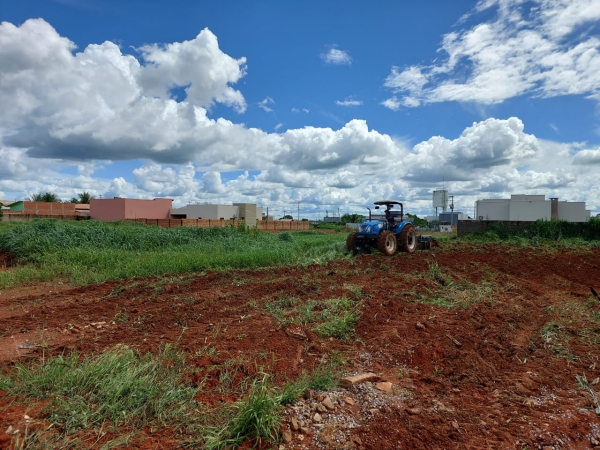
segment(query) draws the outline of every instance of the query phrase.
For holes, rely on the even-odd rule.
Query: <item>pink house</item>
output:
[[[138,199],[132,199],[116,197],[112,199],[90,199],[90,215],[92,219],[103,221],[121,221],[127,219],[168,219],[173,199],[163,198],[156,198],[152,200]]]

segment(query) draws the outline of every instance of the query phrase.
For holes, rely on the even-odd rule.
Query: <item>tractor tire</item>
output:
[[[397,249],[397,240],[395,235],[390,231],[383,231],[379,236],[377,244],[378,249],[383,255],[390,256],[396,253]]]
[[[413,253],[417,246],[417,238],[415,229],[413,225],[407,224],[403,229],[399,236],[399,242],[401,251],[408,253]]]
[[[359,250],[356,245],[356,237],[358,234],[357,232],[353,232],[348,235],[348,236],[346,240],[346,246],[348,250],[348,251],[353,252],[353,253],[358,251]]]

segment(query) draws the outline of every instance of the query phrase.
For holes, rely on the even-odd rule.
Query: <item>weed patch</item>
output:
[[[300,305],[299,298],[284,296],[278,300],[266,304],[266,308],[280,325],[285,326],[294,323],[304,325],[311,325],[313,330],[321,337],[334,337],[340,339],[346,339],[353,333],[355,324],[360,318],[360,308],[363,303],[346,297],[321,300],[309,300]]]
[[[171,424],[175,418],[185,414],[193,405],[193,399],[197,389],[185,385],[181,379],[185,364],[184,355],[168,345],[156,357],[150,354],[140,355],[126,346],[117,346],[101,355],[82,358],[76,354],[66,357],[60,356],[31,367],[19,364],[15,373],[0,377],[0,387],[10,394],[39,399],[52,399],[45,409],[45,418],[58,426],[65,436],[81,429],[103,426],[106,422],[115,427],[122,425],[141,426],[153,423],[162,425]]]

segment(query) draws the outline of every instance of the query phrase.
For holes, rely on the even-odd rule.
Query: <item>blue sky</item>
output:
[[[2,1],[0,11],[0,103],[10,106],[0,113],[0,199],[20,199],[41,191],[53,191],[66,200],[85,190],[96,196],[173,197],[177,206],[193,202],[255,202],[279,214],[300,200],[302,216],[315,217],[326,211],[359,212],[375,200],[390,197],[405,200],[409,211],[427,215],[431,209],[431,192],[446,185],[460,210],[472,211],[474,200],[520,193],[543,194],[571,201],[585,201],[594,214],[600,212],[600,0],[511,0],[391,2],[278,1],[158,2],[136,1]]]

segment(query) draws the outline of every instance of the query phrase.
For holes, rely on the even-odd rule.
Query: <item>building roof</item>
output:
[[[4,207],[5,206],[9,206],[14,203],[16,203],[19,201],[4,200],[0,200],[0,203],[2,203]]]

